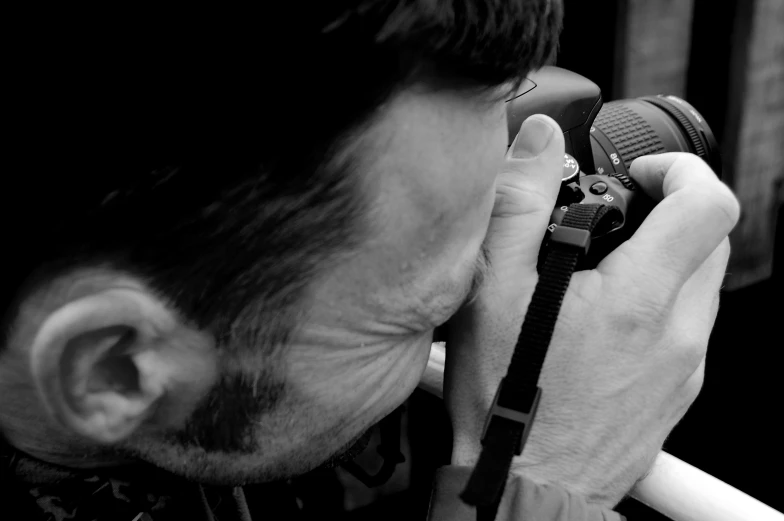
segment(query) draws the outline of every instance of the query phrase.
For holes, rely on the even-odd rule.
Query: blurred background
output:
[[[732,252],[721,303],[706,362],[706,379],[701,395],[665,444],[666,451],[778,509],[784,511],[784,446],[780,427],[784,396],[781,374],[784,367],[784,339],[777,322],[782,315],[783,245],[782,203],[784,192],[784,0],[624,0],[592,2],[565,0],[565,25],[557,64],[586,76],[601,87],[605,101],[651,94],[673,94],[688,100],[705,117],[719,141],[723,162],[723,179],[739,198],[742,210],[740,222],[731,236]],[[666,518],[629,499],[618,508],[631,519],[657,520]]]
[[[781,157],[784,146],[784,0],[605,0],[598,2],[565,1],[564,29],[557,65],[584,75],[601,86],[605,101],[654,94],[674,94],[692,103],[705,117],[719,141],[723,159],[723,180],[731,186],[741,201],[743,211],[740,222],[732,237],[733,253],[727,290],[742,289],[771,279],[773,275],[777,213],[781,205],[784,186],[784,164]]]
[[[557,65],[586,76],[601,87],[605,101],[654,94],[673,94],[689,101],[707,120],[719,142],[723,163],[723,179],[734,191],[742,205],[741,220],[731,236],[732,252],[716,325],[710,341],[703,392],[665,444],[665,450],[771,506],[784,511],[784,436],[779,425],[784,407],[784,332],[777,327],[783,311],[782,294],[784,271],[782,208],[784,197],[784,9],[784,0],[565,0],[565,23]],[[407,459],[385,486],[369,490],[345,472],[312,477],[320,485],[304,487],[303,491],[323,490],[316,502],[323,516],[328,489],[335,517],[353,519],[420,519],[427,509],[433,468],[449,461],[449,449],[442,441],[452,435],[440,400],[418,390],[405,405],[403,451]],[[626,499],[617,508],[631,520],[659,521],[667,518],[632,499]],[[378,442],[378,433],[367,451],[356,460],[369,470],[378,469],[380,460],[372,449]],[[324,487],[331,481],[335,488]]]

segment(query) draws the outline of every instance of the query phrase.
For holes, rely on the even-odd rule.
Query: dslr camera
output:
[[[618,207],[622,218],[594,233],[591,239],[591,249],[581,265],[583,269],[593,268],[609,253],[633,234],[655,203],[640,191],[628,174],[632,160],[644,155],[676,151],[692,153],[702,158],[717,175],[721,176],[721,160],[716,139],[705,120],[697,110],[684,100],[671,95],[659,95],[614,101],[604,104],[599,87],[588,79],[570,71],[552,66],[546,66],[528,75],[507,103],[509,146],[513,142],[523,121],[532,114],[541,113],[552,117],[563,130],[565,141],[565,156],[563,177],[556,205],[552,213],[544,244],[553,230],[559,225],[570,204],[585,204],[598,203]]]

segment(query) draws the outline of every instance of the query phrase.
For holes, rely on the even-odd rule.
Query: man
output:
[[[456,497],[478,455],[481,430],[493,392],[505,370],[537,278],[536,257],[560,181],[564,137],[551,119],[536,115],[525,122],[508,153],[505,100],[522,76],[553,58],[561,22],[560,4],[544,0],[444,2],[356,1],[275,8],[247,24],[184,20],[122,32],[107,18],[99,32],[36,19],[36,31],[22,41],[16,73],[15,163],[7,171],[6,240],[10,246],[0,376],[0,427],[8,445],[5,468],[20,506],[56,518],[140,519],[241,518],[269,515],[274,493],[245,493],[238,485],[282,482],[335,460],[412,393],[426,365],[434,328],[450,320],[445,399],[454,430],[452,463],[437,476],[430,516],[441,520],[475,515]],[[618,519],[611,509],[647,470],[667,435],[700,390],[705,351],[729,250],[726,237],[738,218],[737,202],[704,163],[690,156],[674,154],[636,160],[632,172],[645,191],[661,201],[633,238],[594,270],[575,274],[564,302],[543,374],[543,400],[525,451],[515,463],[498,519]]]

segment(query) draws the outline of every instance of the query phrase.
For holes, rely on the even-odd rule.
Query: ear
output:
[[[48,315],[41,324],[30,351],[30,364],[34,382],[50,414],[60,423],[76,433],[102,443],[114,443],[124,439],[144,426],[166,428],[183,421],[200,399],[213,385],[217,376],[216,356],[212,337],[187,326],[168,308],[153,295],[142,289],[108,289],[69,302]]]

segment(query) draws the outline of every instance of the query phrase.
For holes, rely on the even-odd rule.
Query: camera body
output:
[[[623,218],[593,236],[591,249],[581,268],[594,268],[605,256],[633,234],[653,207],[655,202],[641,192],[629,175],[629,168],[633,160],[640,156],[671,151],[691,152],[701,157],[720,175],[721,162],[716,141],[704,118],[687,102],[674,96],[654,96],[603,103],[600,89],[595,83],[575,73],[554,66],[546,66],[529,75],[507,102],[509,145],[513,142],[523,121],[532,114],[543,113],[553,118],[563,130],[565,143],[564,173],[556,205],[552,213],[545,239],[561,222],[570,204],[602,204],[618,207]]]

